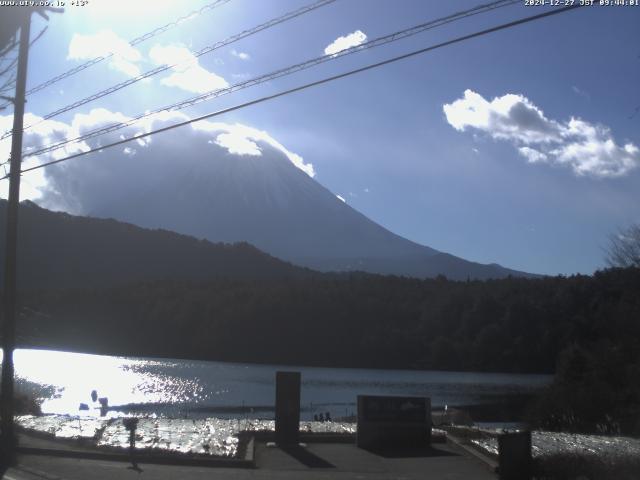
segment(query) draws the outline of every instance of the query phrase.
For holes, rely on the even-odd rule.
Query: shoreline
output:
[[[190,361],[224,363],[251,366],[273,366],[288,369],[292,367],[326,369],[343,369],[389,371],[424,372],[434,372],[468,374],[472,373],[485,374],[510,375],[555,376],[555,371],[507,371],[470,369],[466,370],[454,369],[430,369],[414,365],[398,365],[382,366],[374,364],[368,365],[357,362],[349,365],[339,365],[327,363],[320,359],[316,362],[305,363],[307,364],[274,362],[267,359],[260,361],[249,361],[237,358],[217,358],[201,356],[177,355],[165,354],[154,352],[146,352],[138,350],[133,352],[122,350],[108,350],[92,349],[88,350],[65,344],[44,345],[39,342],[24,342],[18,341],[15,349],[64,352],[91,355],[116,357],[139,360],[172,361]]]
[[[252,468],[254,441],[265,443],[274,439],[274,420],[254,420],[209,418],[205,420],[154,418],[142,418],[139,424],[135,453],[136,461],[150,463],[247,467]],[[576,476],[598,473],[598,478],[636,478],[629,475],[640,470],[640,438],[605,435],[588,435],[541,431],[532,431],[532,453],[535,470],[541,474],[554,475],[567,473]],[[128,446],[128,435],[121,418],[99,419],[48,415],[17,417],[20,439],[25,440],[19,448],[23,453],[59,456],[73,456],[106,460],[131,461]],[[476,450],[493,461],[497,460],[497,437],[504,430],[455,425],[432,428],[434,443],[451,441]],[[350,422],[300,422],[301,440],[306,443],[355,443],[357,425]],[[201,448],[207,443],[217,448]]]
[[[248,435],[264,434],[271,435],[275,429],[275,422],[271,420],[247,419],[224,419],[212,417],[204,419],[155,418],[141,417],[136,430],[136,443],[135,452],[162,453],[209,457],[236,458],[244,450],[243,446]],[[16,424],[22,432],[50,441],[59,442],[63,445],[79,446],[92,451],[106,451],[121,452],[129,450],[129,433],[123,423],[123,417],[111,418],[98,418],[63,415],[25,415],[16,417]],[[315,422],[302,421],[300,425],[301,434],[307,434],[336,437],[355,438],[355,424],[346,422]]]

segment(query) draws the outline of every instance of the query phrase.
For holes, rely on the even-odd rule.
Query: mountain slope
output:
[[[290,260],[311,257],[327,258],[382,257],[390,255],[436,254],[435,250],[413,243],[381,227],[336,198],[331,192],[281,157],[274,155],[239,158],[229,154],[210,162],[197,164],[197,168],[184,169],[168,179],[161,179],[154,189],[123,198],[120,205],[109,205],[88,213],[92,216],[117,218],[147,227],[160,227],[201,238],[227,242],[246,241],[276,256]]]
[[[124,195],[117,201],[94,207],[88,214],[99,217],[111,217],[148,228],[162,228],[213,241],[233,242],[245,241],[281,259],[322,271],[359,270],[376,273],[429,277],[443,274],[452,279],[499,278],[510,275],[523,276],[528,274],[507,269],[495,264],[484,265],[468,261],[407,240],[380,226],[338,199],[335,195],[296,167],[269,145],[261,145],[262,154],[258,156],[219,155],[212,161],[202,161],[180,158],[181,168],[169,177],[154,179],[154,187]]]
[[[146,229],[113,220],[88,218],[53,212],[39,207],[31,202],[22,202],[19,215],[18,280],[19,288],[38,288],[97,287],[147,280],[206,280],[220,278],[243,279],[286,278],[307,275],[305,270],[272,257],[247,244],[215,244],[167,231]],[[5,223],[7,202],[2,200],[0,204],[0,258],[4,264]]]

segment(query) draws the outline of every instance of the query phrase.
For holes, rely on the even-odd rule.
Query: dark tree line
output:
[[[22,336],[36,343],[111,352],[196,358],[341,366],[400,367],[430,369],[533,372],[554,372],[559,352],[575,343],[589,349],[606,341],[627,349],[637,348],[640,335],[640,274],[638,269],[613,269],[586,276],[458,282],[443,279],[423,280],[361,274],[321,274],[304,277],[257,280],[223,279],[207,282],[153,282],[103,289],[49,291],[29,294],[22,299],[27,308],[22,326]]]

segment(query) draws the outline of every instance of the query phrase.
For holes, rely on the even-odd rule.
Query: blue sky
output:
[[[635,113],[640,101],[640,7],[599,7],[580,9],[448,47],[217,118],[227,126],[241,124],[256,130],[220,127],[235,148],[251,148],[251,139],[266,135],[326,187],[373,220],[408,239],[475,261],[544,274],[590,273],[603,266],[603,250],[609,234],[640,219],[640,113]],[[28,86],[33,86],[93,57],[106,46],[119,48],[119,55],[31,96],[26,107],[32,119],[175,58],[184,59],[185,47],[194,51],[310,2],[234,0],[135,46],[126,48],[127,41],[208,3],[187,1],[123,2],[92,0],[85,7],[69,7],[63,15],[52,15],[48,30],[31,50]],[[477,5],[478,1],[338,0],[332,4],[201,57],[188,71],[165,73],[55,118],[49,133],[40,130],[42,139],[62,135],[73,122],[99,124],[94,108],[129,117],[194,95],[199,91],[237,82],[320,55],[339,37],[371,39]],[[525,7],[522,3],[449,24],[388,45],[337,59],[324,65],[186,109],[183,114],[192,117],[508,21],[544,11],[543,7]],[[66,192],[44,195],[51,173],[41,172],[23,175],[23,196],[50,206]],[[82,213],[81,197],[58,204],[58,208]],[[36,19],[32,28],[35,35],[46,22]],[[4,112],[3,131],[10,123],[10,112]],[[95,162],[89,155],[71,162]],[[38,143],[35,132],[24,140]]]

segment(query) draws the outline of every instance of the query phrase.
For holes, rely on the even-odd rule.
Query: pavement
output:
[[[120,480],[167,479],[228,479],[232,480],[253,479],[334,479],[339,480],[344,479],[463,480],[496,480],[496,476],[488,465],[452,443],[435,444],[428,450],[372,452],[360,449],[349,443],[315,443],[283,449],[278,447],[270,447],[265,441],[255,441],[255,468],[234,468],[222,467],[163,465],[141,462],[136,470],[129,462],[36,454],[19,454],[17,466],[7,470],[2,478],[6,480],[58,480],[115,479]]]

